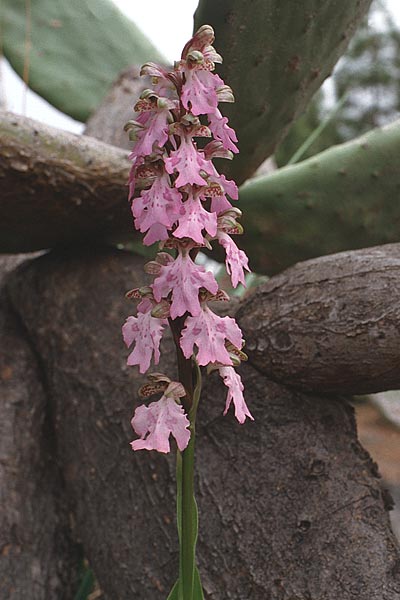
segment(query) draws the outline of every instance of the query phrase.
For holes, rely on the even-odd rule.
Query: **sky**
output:
[[[140,28],[160,51],[172,62],[179,58],[182,47],[191,36],[193,23],[193,15],[199,0],[151,0],[151,2],[140,2],[136,0],[114,0],[115,4]],[[7,109],[44,122],[57,127],[79,133],[83,130],[83,125],[73,120],[59,112],[31,91],[26,92],[24,85],[3,58],[1,65],[1,83]],[[400,28],[400,0],[385,0],[386,4]]]

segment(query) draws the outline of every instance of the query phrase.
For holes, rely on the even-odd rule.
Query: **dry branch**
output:
[[[90,137],[75,135],[8,112],[0,112],[0,179],[1,185],[0,208],[0,252],[22,252],[63,245],[73,245],[77,243],[88,243],[98,240],[111,240],[115,237],[121,240],[127,234],[132,237],[132,220],[129,209],[126,184],[129,167],[126,151],[110,146]]]
[[[300,263],[269,280],[239,310],[238,319],[246,337],[249,341],[246,348],[253,365],[263,373],[277,381],[309,391],[363,394],[400,388],[400,243],[355,251],[344,252]]]
[[[45,379],[40,362],[26,335],[26,331],[9,303],[3,287],[0,291],[0,545],[0,598],[7,600],[72,600],[77,589],[81,558],[81,549],[72,541],[69,528],[70,524],[62,478],[56,459],[56,443],[52,433],[48,409]],[[0,277],[20,261],[21,257],[4,258],[0,259]]]

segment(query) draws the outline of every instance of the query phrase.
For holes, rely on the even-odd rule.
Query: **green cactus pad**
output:
[[[207,23],[214,27],[216,35],[216,49],[223,55],[224,63],[218,70],[233,89],[237,104],[224,106],[224,113],[231,118],[231,123],[237,130],[241,154],[226,168],[241,183],[251,175],[264,159],[272,154],[276,146],[283,138],[292,122],[299,116],[345,50],[356,28],[368,10],[371,0],[309,0],[297,1],[267,0],[253,0],[247,3],[240,0],[201,0],[195,15],[195,28]]]
[[[250,256],[252,269],[257,272],[273,274],[299,261],[344,250],[354,249],[400,241],[400,173],[399,164],[400,142],[400,120],[389,126],[376,129],[353,141],[333,147],[298,164],[280,169],[267,176],[254,179],[243,186],[240,191],[240,206],[243,211],[243,223],[246,234],[238,241]]]
[[[30,24],[27,22],[26,0],[3,0],[0,18],[4,54],[19,75],[23,75],[25,59],[27,31],[31,41],[29,56],[29,86],[58,109],[83,122],[99,104],[112,82],[120,71],[132,64],[153,60],[163,61],[162,56],[130,20],[125,17],[110,0],[32,0]]]

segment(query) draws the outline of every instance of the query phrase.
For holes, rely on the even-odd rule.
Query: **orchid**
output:
[[[244,342],[241,331],[233,317],[216,315],[207,304],[211,301],[224,302],[230,297],[219,287],[212,273],[195,261],[200,249],[217,243],[225,250],[227,271],[235,288],[240,283],[245,285],[245,270],[249,270],[247,257],[230,236],[244,231],[238,221],[242,212],[231,203],[239,198],[237,184],[218,172],[213,162],[215,158],[232,158],[238,151],[236,134],[218,108],[219,102],[234,102],[233,92],[213,70],[223,60],[213,47],[214,33],[210,26],[204,25],[185,46],[180,60],[171,71],[152,63],[144,64],[141,74],[151,76],[153,88],[144,91],[134,107],[138,115],[127,124],[131,139],[136,142],[130,155],[132,166],[129,177],[129,195],[135,228],[145,234],[144,244],[160,243],[156,259],[146,263],[145,271],[154,278],[151,284],[129,293],[128,297],[140,300],[136,316],[129,316],[123,328],[123,335],[126,345],[133,348],[128,358],[128,365],[138,365],[141,373],[147,372],[152,360],[157,364],[160,357],[159,347],[164,328],[169,321],[177,351],[179,381],[173,383],[165,374],[148,375],[151,382],[141,388],[141,396],[146,397],[162,393],[158,400],[136,408],[131,424],[139,438],[130,443],[134,450],[154,450],[164,453],[170,452],[170,436],[176,440],[178,451],[178,500],[181,537],[181,559],[180,576],[169,598],[193,600],[195,578],[200,581],[194,562],[196,536],[194,531],[193,464],[195,422],[201,387],[201,367],[207,367],[208,372],[217,370],[227,388],[224,416],[233,402],[235,415],[240,424],[253,419],[244,399],[244,386],[235,368],[246,356],[242,349]],[[197,138],[209,138],[208,143],[198,146]]]

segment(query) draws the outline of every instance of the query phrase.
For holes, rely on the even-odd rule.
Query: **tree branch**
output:
[[[23,252],[63,245],[115,239],[121,241],[127,233],[131,237],[134,230],[127,200],[127,189],[126,184],[130,165],[127,152],[88,137],[71,134],[12,113],[1,111],[0,116],[0,179],[2,188],[0,206],[0,252]]]
[[[304,390],[322,393],[370,393],[400,388],[400,351],[399,340],[400,318],[400,243],[385,246],[341,253],[300,263],[268,281],[238,311],[238,321],[249,343],[246,347],[250,362],[263,373],[275,380]]]

